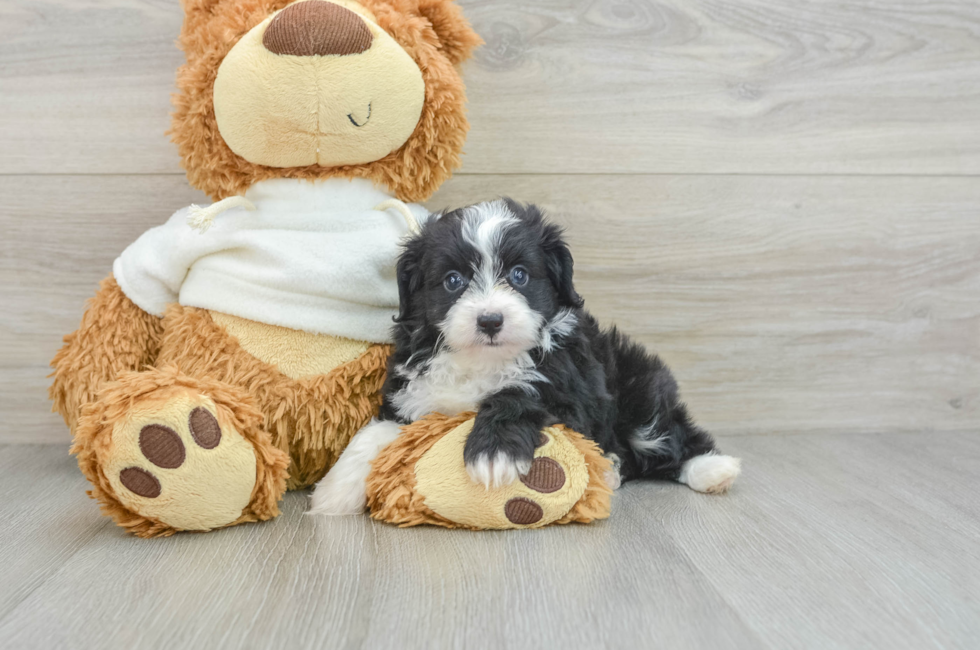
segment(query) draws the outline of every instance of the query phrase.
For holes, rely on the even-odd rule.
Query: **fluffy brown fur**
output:
[[[171,135],[178,148],[190,183],[218,200],[244,192],[253,182],[273,178],[319,179],[337,176],[367,178],[390,189],[400,200],[425,201],[460,166],[460,155],[469,126],[465,114],[465,88],[455,65],[468,56],[481,41],[451,0],[362,0],[362,4],[376,15],[379,26],[389,33],[420,66],[425,84],[425,101],[420,120],[412,136],[403,146],[376,162],[327,168],[316,165],[283,169],[253,164],[234,154],[219,134],[214,113],[212,89],[220,62],[239,39],[273,12],[287,6],[292,0],[184,0],[186,16],[179,42],[188,60],[178,71]]]
[[[48,391],[55,411],[61,413],[73,433],[83,405],[94,400],[96,394],[105,383],[115,379],[123,372],[137,370],[153,363],[159,350],[163,331],[162,320],[143,311],[125,296],[112,275],[101,282],[98,292],[89,302],[78,330],[64,337],[64,344],[51,362],[53,382]]]
[[[386,447],[372,463],[372,470],[367,480],[368,507],[373,518],[403,527],[428,524],[452,528],[477,529],[448,520],[425,506],[424,497],[416,490],[415,467],[417,462],[439,439],[476,415],[470,411],[451,418],[440,414],[434,414],[404,427],[397,439]],[[573,522],[585,523],[609,517],[611,492],[602,476],[611,466],[609,461],[603,457],[596,444],[574,431],[557,424],[558,428],[585,457],[590,479],[584,494],[568,513],[553,523],[562,524]]]
[[[215,403],[219,422],[236,430],[252,444],[256,453],[256,482],[249,503],[238,519],[228,525],[271,519],[279,514],[278,501],[284,491],[289,460],[288,455],[274,446],[269,435],[262,430],[263,415],[254,407],[251,397],[238,388],[212,379],[188,377],[173,366],[139,372],[123,373],[118,380],[104,385],[97,398],[84,407],[76,429],[71,453],[76,455],[81,470],[94,488],[87,493],[98,501],[103,512],[114,519],[119,526],[140,537],[155,537],[172,535],[180,530],[160,521],[132,512],[117,498],[107,477],[102,469],[102,460],[111,452],[113,424],[122,420],[139,404],[161,398],[161,392],[172,395],[173,391],[183,389],[208,395]]]
[[[262,426],[271,436],[274,445],[290,454],[292,461],[287,489],[303,489],[321,478],[347,445],[351,436],[369,421],[379,408],[381,399],[380,390],[386,376],[386,362],[391,350],[387,345],[373,345],[362,356],[323,375],[293,379],[281,373],[276,367],[257,359],[243,349],[236,339],[215,323],[207,311],[173,304],[164,317],[165,329],[157,365],[174,364],[189,376],[210,378],[239,387],[251,397],[264,417]]]
[[[91,301],[78,330],[65,337],[65,343],[52,361],[54,381],[48,392],[56,410],[61,413],[74,435],[83,405],[93,401],[108,381],[114,381],[127,371],[149,370],[148,366],[178,365],[188,377],[215,379],[228,385],[239,387],[252,396],[263,415],[263,428],[269,432],[276,447],[289,452],[292,459],[288,489],[302,489],[318,481],[348,444],[350,436],[370,420],[380,406],[380,388],[384,381],[390,346],[373,345],[364,355],[324,375],[293,380],[242,349],[236,339],[215,323],[207,311],[173,305],[163,319],[145,313],[126,298],[111,275],[102,282],[99,291]]]
[[[612,468],[612,463],[603,455],[601,450],[595,442],[586,438],[577,432],[560,425],[555,425],[556,429],[560,430],[585,458],[589,477],[588,484],[582,497],[568,513],[554,522],[554,524],[577,523],[589,523],[595,520],[609,518],[610,510],[612,491],[608,486],[605,480],[605,474]]]

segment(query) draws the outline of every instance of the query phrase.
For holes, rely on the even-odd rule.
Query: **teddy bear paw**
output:
[[[557,429],[549,428],[542,431],[530,465],[511,484],[489,487],[473,482],[465,469],[457,459],[461,458],[463,446],[473,424],[471,420],[462,424],[439,441],[420,459],[415,468],[416,488],[424,496],[426,506],[440,516],[459,524],[477,528],[517,528],[542,526],[562,518],[581,498],[590,481],[584,457]]]
[[[175,529],[192,530],[207,530],[227,525],[238,519],[249,504],[256,481],[256,453],[252,445],[230,425],[221,426],[215,404],[205,396],[187,391],[150,404],[137,404],[128,417],[116,423],[112,430],[110,450],[101,456],[102,469],[116,496],[129,510],[141,516],[161,522]]]

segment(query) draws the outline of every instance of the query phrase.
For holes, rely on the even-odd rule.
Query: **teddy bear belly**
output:
[[[371,343],[320,334],[316,334],[258,322],[209,310],[210,317],[229,334],[235,337],[244,350],[254,357],[279,369],[283,374],[292,379],[327,374],[333,369],[357,359],[369,349]]]

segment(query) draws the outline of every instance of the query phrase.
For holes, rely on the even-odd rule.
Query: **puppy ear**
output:
[[[558,294],[560,306],[568,308],[579,308],[584,305],[584,301],[574,288],[573,277],[573,259],[569,249],[563,238],[563,232],[561,228],[552,224],[544,224],[543,229],[542,246],[545,256],[549,277]]]
[[[411,304],[411,296],[421,288],[422,282],[422,253],[424,249],[421,236],[416,236],[408,241],[397,263],[396,269],[399,298],[399,312],[394,322],[403,322],[408,318]]]
[[[440,42],[440,50],[450,61],[454,66],[469,58],[475,48],[484,42],[472,28],[460,8],[451,0],[419,0],[418,5],[419,13],[430,22]]]

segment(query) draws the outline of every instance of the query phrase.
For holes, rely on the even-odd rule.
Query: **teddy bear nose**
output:
[[[269,24],[263,38],[263,45],[271,52],[282,55],[306,56],[321,55],[345,55],[361,53],[371,46],[373,36],[361,17],[349,9],[325,0],[307,0],[293,4],[282,11]]]

